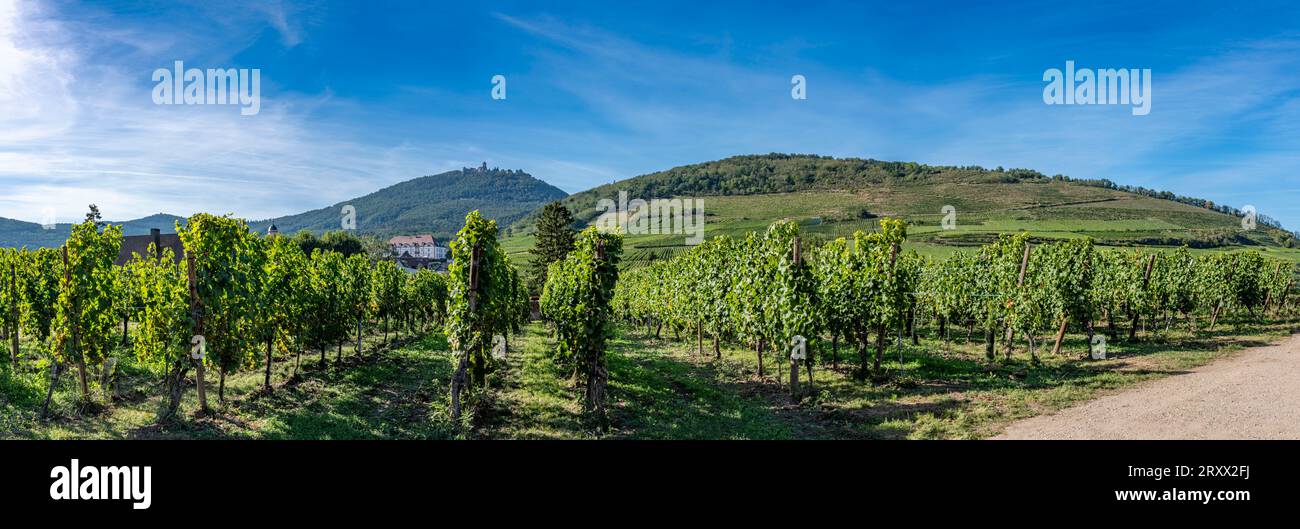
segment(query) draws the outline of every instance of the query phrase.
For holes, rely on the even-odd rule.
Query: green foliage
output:
[[[491,347],[494,334],[507,332],[518,313],[516,296],[511,286],[511,264],[497,242],[497,226],[495,221],[487,219],[477,211],[472,211],[465,218],[464,226],[450,245],[452,261],[448,268],[448,303],[445,330],[452,349],[458,356],[467,355],[469,376],[480,385],[484,383],[490,360],[487,350]],[[471,287],[471,273],[476,274],[477,290]],[[477,263],[478,271],[472,270]]]
[[[304,255],[310,255],[317,249],[336,252],[349,256],[366,253],[366,245],[365,241],[351,232],[340,230],[328,231],[319,237],[310,231],[300,231],[293,235],[292,239],[299,247]]]
[[[43,343],[50,337],[52,324],[56,314],[57,298],[62,277],[62,262],[59,250],[47,248],[42,248],[29,252],[19,252],[19,284],[23,326],[28,334],[34,336]]]
[[[357,253],[347,257],[343,271],[344,281],[341,302],[345,311],[351,322],[361,322],[369,318],[372,313],[373,304],[372,299],[372,282],[380,276],[380,270],[387,271],[393,263],[387,260],[373,265],[365,254]],[[399,270],[395,270],[399,275],[403,273]],[[395,265],[390,268],[396,269]]]
[[[1153,300],[1153,305],[1158,308],[1186,315],[1196,311],[1203,294],[1197,288],[1197,258],[1191,255],[1187,248],[1183,247],[1171,253],[1163,254],[1159,257],[1150,280],[1153,292],[1157,298]]]
[[[347,266],[346,259],[341,253],[317,249],[312,253],[308,287],[305,290],[305,307],[304,314],[307,319],[305,332],[307,343],[322,353],[322,358],[327,347],[344,342],[349,336],[351,319],[345,300],[347,288],[344,284],[347,277]]]
[[[113,264],[121,245],[121,229],[112,225],[100,231],[94,218],[89,218],[84,222],[74,226],[65,246],[67,253],[67,264],[64,276],[59,284],[54,324],[59,345],[54,351],[59,362],[72,362],[81,365],[98,363],[105,358],[112,343],[112,332],[116,319],[113,309],[116,285]]]
[[[264,257],[261,262],[262,270],[259,282],[258,302],[253,317],[253,325],[260,340],[274,342],[287,340],[287,336],[298,336],[305,328],[305,321],[309,316],[305,311],[307,278],[311,272],[308,258],[293,240],[280,236],[273,236],[262,241]]]
[[[414,316],[421,321],[428,322],[440,323],[445,319],[447,303],[447,283],[443,275],[428,269],[421,269],[411,276],[408,283],[409,287],[408,304],[415,309]]]
[[[113,276],[114,280],[113,290],[116,294],[113,300],[113,313],[117,322],[123,322],[137,318],[141,301],[136,290],[132,285],[129,267],[118,266],[114,268]]]
[[[184,227],[178,226],[178,233],[187,253],[187,259],[192,263],[198,304],[195,325],[195,335],[204,336],[207,353],[204,362],[218,366],[223,372],[236,370],[253,362],[254,333],[250,332],[250,320],[257,315],[258,279],[263,275],[262,262],[258,250],[257,236],[250,233],[244,221],[227,217],[201,213],[190,217]]]
[[[18,287],[19,273],[25,252],[7,249],[0,249],[0,326],[4,329],[6,334],[18,331],[20,326],[22,299]],[[8,348],[8,344],[3,344],[4,348]]]
[[[789,347],[797,335],[806,338],[815,337],[819,329],[819,323],[816,318],[815,286],[810,268],[794,263],[795,247],[798,242],[798,224],[785,220],[769,227],[764,237],[759,268],[747,271],[758,276],[758,280],[751,284],[765,283],[766,294],[762,299],[761,305],[764,315],[759,320],[763,323],[762,334],[774,344],[776,350],[788,355]],[[707,306],[707,303],[699,302],[696,306]],[[702,289],[694,291],[707,295]]]
[[[979,269],[977,256],[959,251],[943,261],[927,264],[921,271],[920,290],[917,294],[919,305],[946,326],[951,323],[962,323],[974,320],[977,314],[976,310],[982,305],[978,283]]]
[[[605,357],[606,342],[612,336],[611,321],[611,303],[618,278],[618,264],[622,249],[622,237],[616,234],[602,233],[590,226],[580,234],[573,249],[563,260],[552,263],[548,272],[548,279],[539,302],[544,317],[555,325],[557,337],[557,362],[579,374],[587,387],[585,405],[587,410],[603,410],[603,393],[608,374]]]
[[[403,289],[406,281],[405,274],[394,261],[380,261],[374,265],[369,281],[371,288],[371,293],[370,297],[374,313],[378,317],[387,319],[397,315],[403,305]]]
[[[574,219],[570,211],[559,202],[551,202],[544,207],[538,217],[536,230],[534,247],[531,249],[533,270],[531,290],[539,291],[546,282],[547,270],[552,263],[562,260],[573,249],[575,240]]]
[[[619,317],[651,329],[657,324],[685,330],[703,322],[715,336],[728,336],[753,344],[781,344],[792,335],[844,337],[857,347],[864,368],[869,362],[867,352],[874,334],[877,366],[883,349],[895,331],[902,334],[916,314],[928,314],[941,325],[968,324],[987,333],[990,359],[996,337],[1028,337],[1033,351],[1038,337],[1072,324],[1090,331],[1096,321],[1129,323],[1130,330],[1167,328],[1172,314],[1183,314],[1194,327],[1196,314],[1209,314],[1211,326],[1222,311],[1238,310],[1257,318],[1261,310],[1279,310],[1287,306],[1296,266],[1250,252],[1194,256],[1185,248],[1166,253],[1097,249],[1089,238],[1030,245],[1029,234],[1002,235],[973,254],[959,251],[937,263],[900,249],[908,234],[902,221],[882,218],[879,231],[855,233],[852,241],[840,237],[811,247],[807,274],[790,270],[790,242],[797,233],[792,223],[776,223],[761,236],[753,233],[739,242],[721,236],[681,253],[677,257],[629,270],[619,283],[612,308]]]
[[[906,227],[901,221],[886,218],[881,220],[881,230],[873,233],[856,232],[852,243],[842,238],[829,242],[815,252],[813,275],[821,305],[817,311],[833,334],[844,336],[856,345],[865,375],[867,350],[870,346],[870,331],[877,334],[876,365],[883,353],[884,335],[903,323],[915,301],[913,295],[923,277],[921,270],[922,259],[913,253],[902,253],[900,247],[906,238]]]
[[[192,336],[191,329],[192,325],[189,298],[188,279],[184,264],[176,262],[170,248],[163,250],[161,259],[134,259],[128,262],[130,284],[136,298],[141,302],[132,336],[133,353],[141,363],[156,369],[167,369],[178,363],[188,355]]]

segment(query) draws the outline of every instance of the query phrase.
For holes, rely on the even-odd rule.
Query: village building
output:
[[[414,258],[438,260],[446,260],[448,252],[446,247],[438,246],[432,235],[403,236],[391,237],[389,244],[392,256],[400,258],[405,256]]]
[[[122,244],[114,264],[120,266],[124,265],[137,255],[141,257],[154,257],[153,253],[149,250],[151,245],[156,245],[160,252],[164,249],[171,249],[174,260],[178,262],[184,257],[184,248],[178,234],[161,234],[160,229],[152,228],[149,235],[123,236]]]

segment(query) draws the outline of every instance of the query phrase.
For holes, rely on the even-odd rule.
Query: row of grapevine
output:
[[[611,333],[611,304],[619,274],[618,265],[622,250],[622,239],[619,235],[598,232],[593,226],[583,231],[576,239],[575,246],[564,259],[550,264],[539,304],[544,317],[554,324],[558,341],[556,361],[579,376],[585,388],[584,408],[600,417],[604,417],[604,394],[608,379],[608,372],[605,358],[605,344]]]
[[[1193,331],[1206,318],[1211,329],[1227,310],[1251,317],[1286,306],[1296,267],[1252,251],[1195,255],[1185,248],[1167,252],[1099,249],[1087,238],[1032,245],[1027,234],[1005,235],[973,252],[963,251],[937,262],[900,248],[907,236],[903,221],[882,219],[880,230],[812,245],[804,252],[794,222],[780,222],[741,241],[719,236],[673,258],[626,272],[615,291],[614,306],[617,317],[658,337],[664,325],[676,333],[695,331],[695,349],[702,355],[704,331],[713,336],[715,356],[721,339],[753,345],[762,377],[765,352],[771,345],[779,361],[791,361],[791,389],[798,394],[797,361],[799,336],[811,341],[830,339],[833,364],[838,362],[838,344],[842,338],[858,351],[861,377],[880,373],[882,356],[892,337],[914,336],[917,319],[929,321],[946,341],[954,327],[966,327],[967,340],[977,329],[984,335],[988,359],[995,358],[995,345],[1000,338],[1009,359],[1014,341],[1025,338],[1032,361],[1038,362],[1041,337],[1053,337],[1052,353],[1059,353],[1064,335],[1071,326],[1086,334],[1091,345],[1100,326],[1115,341],[1118,321],[1127,324],[1130,340],[1142,329],[1159,332],[1181,317]],[[814,364],[811,347],[803,362],[810,370]]]
[[[461,418],[462,394],[471,388],[488,386],[486,378],[497,361],[489,351],[495,348],[504,352],[506,336],[517,329],[529,316],[526,284],[498,243],[496,221],[485,218],[476,210],[466,216],[465,224],[450,245],[452,259],[447,276],[447,317],[445,332],[455,358],[456,367],[451,382],[451,416],[455,421]]]
[[[296,354],[299,362],[304,349],[319,351],[323,363],[331,347],[342,361],[344,344],[354,340],[358,354],[365,325],[382,323],[385,343],[391,328],[411,330],[445,322],[448,305],[447,278],[428,269],[408,275],[390,261],[373,262],[362,254],[347,256],[317,249],[307,256],[294,241],[280,236],[262,237],[250,232],[242,220],[197,213],[177,229],[187,253],[179,259],[168,249],[151,248],[146,256],[137,255],[124,266],[113,266],[121,245],[120,228],[100,225],[94,217],[74,226],[63,249],[7,250],[0,253],[5,295],[0,298],[0,326],[8,337],[11,363],[19,360],[18,335],[25,334],[51,367],[51,395],[63,367],[76,367],[81,401],[92,402],[92,371],[108,374],[112,368],[117,322],[126,333],[130,321],[130,352],[138,362],[164,373],[170,401],[164,417],[177,411],[188,372],[195,369],[200,406],[207,410],[205,371],[216,368],[218,396],[223,402],[226,375],[263,364],[266,390],[271,390],[271,368],[276,352]],[[521,294],[512,291],[516,308]]]
[[[694,331],[697,354],[703,355],[703,333],[707,330],[714,340],[714,355],[720,355],[718,341],[725,337],[753,344],[761,373],[765,371],[764,353],[769,347],[781,352],[801,337],[814,337],[824,316],[815,311],[818,282],[816,266],[803,258],[797,223],[780,221],[761,234],[752,233],[743,240],[719,237],[700,244],[676,258],[626,272],[618,283],[613,300],[615,316],[644,327],[657,337],[666,324],[675,334]],[[797,380],[798,359],[788,357],[793,381]],[[784,368],[778,363],[778,374]]]

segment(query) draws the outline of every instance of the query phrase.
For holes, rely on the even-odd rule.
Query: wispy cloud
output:
[[[673,49],[659,49],[597,29],[545,17],[527,19],[497,13],[498,20],[545,42],[534,67],[555,73],[553,82],[592,112],[591,120],[608,120],[629,144],[654,149],[652,158],[633,157],[620,166],[637,173],[737,153],[779,151],[858,156],[948,164],[1023,167],[1087,178],[1103,178],[1236,202],[1250,199],[1264,212],[1280,212],[1297,197],[1292,191],[1267,192],[1272,186],[1300,184],[1294,152],[1300,152],[1300,106],[1293,96],[1300,91],[1300,39],[1249,40],[1226,44],[1219,53],[1190,61],[1185,67],[1154,70],[1154,109],[1149,116],[1132,116],[1125,106],[1055,107],[1042,104],[1041,72],[1076,57],[1061,56],[1059,62],[1015,73],[966,73],[939,82],[903,80],[866,66],[858,70],[835,68],[799,57],[800,48],[789,52],[784,62],[803,66],[781,68],[769,63],[741,63],[725,53],[687,53]],[[809,100],[794,103],[788,96],[788,79],[793,72],[808,75]],[[1144,64],[1084,64],[1080,67],[1144,67]],[[1238,147],[1218,153],[1205,152],[1225,143]]]
[[[429,166],[426,154],[403,147],[377,147],[354,139],[355,132],[345,126],[315,119],[314,113],[329,102],[329,94],[268,93],[264,84],[262,113],[244,118],[234,107],[160,106],[150,102],[151,84],[143,83],[155,67],[169,65],[144,62],[90,63],[86,59],[103,53],[98,44],[69,35],[67,26],[38,4],[0,0],[0,188],[0,216],[37,221],[46,208],[55,208],[61,220],[76,219],[88,203],[96,203],[109,218],[128,218],[159,211],[182,214],[198,211],[231,212],[252,218],[270,217],[316,207],[375,190],[379,186],[422,174]],[[111,43],[131,42],[140,55],[166,55],[173,50],[150,49],[149,42],[181,42],[171,36],[142,38],[127,28],[115,27]],[[280,9],[271,13],[271,24],[284,35],[285,46],[301,43],[301,35]]]
[[[857,39],[855,24],[816,17],[815,26],[827,31],[801,36],[772,21],[763,38],[734,36],[739,27],[650,30],[612,26],[611,18],[503,8],[491,15],[473,7],[448,15],[441,32],[424,27],[443,18],[441,11],[407,29],[403,10],[368,10],[381,20],[340,37],[338,24],[361,24],[351,6],[280,1],[251,3],[236,10],[220,4],[182,4],[159,16],[123,15],[103,7],[0,0],[0,216],[37,220],[45,206],[56,206],[62,220],[76,219],[89,201],[116,219],[155,213],[230,212],[257,219],[328,205],[409,178],[481,163],[521,169],[570,192],[673,166],[747,153],[792,152],[951,164],[1020,167],[1160,188],[1239,205],[1249,203],[1294,225],[1300,142],[1300,34],[1222,39],[1155,67],[1152,114],[1137,118],[1121,107],[1048,106],[1041,103],[1041,72],[1075,58],[1085,67],[1149,67],[1109,42],[1119,38],[1163,42],[1150,34],[1055,36],[1028,53],[1019,42],[957,52],[971,64],[947,62],[939,43],[891,43],[896,33],[881,19],[867,25],[880,37]],[[149,73],[178,59],[193,67],[263,67],[262,113],[245,118],[232,108],[151,104]],[[495,73],[509,74],[509,100],[489,99],[488,80]],[[790,76],[808,78],[808,100],[790,99]],[[928,14],[919,35],[933,37],[960,25],[948,19],[930,32]],[[1045,28],[1073,23],[1073,14],[1041,19]],[[887,11],[890,18],[913,16],[900,6]]]

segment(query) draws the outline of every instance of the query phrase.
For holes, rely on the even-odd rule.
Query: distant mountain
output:
[[[119,222],[115,222],[112,224],[119,224],[123,226],[124,235],[128,236],[137,235],[148,235],[153,227],[160,229],[162,233],[176,233],[176,226],[178,222],[182,225],[185,225],[186,218],[163,213],[159,213],[131,221]]]
[[[0,247],[57,247],[62,245],[70,233],[72,224],[67,223],[57,223],[50,229],[46,229],[40,224],[4,218],[0,218]],[[175,225],[177,221],[183,222],[185,218],[172,215],[160,213],[138,219],[123,221],[106,221],[110,224],[122,226],[124,235],[148,235],[151,228],[159,228],[162,233],[176,233]]]
[[[384,237],[400,234],[430,233],[442,240],[454,235],[460,228],[467,212],[477,209],[504,229],[530,212],[549,202],[565,198],[567,193],[522,171],[480,167],[447,172],[405,181],[364,196],[340,202],[331,206],[288,216],[250,222],[250,230],[263,233],[273,223],[281,233],[290,234],[307,229],[317,233],[341,229],[342,206],[349,205],[355,208],[358,233]],[[0,247],[56,247],[62,245],[70,232],[71,224],[61,223],[46,231],[40,224],[0,218]],[[110,223],[124,226],[124,235],[147,235],[151,228],[159,228],[164,233],[175,233],[176,222],[185,218],[160,213],[139,219]]]
[[[462,226],[467,212],[477,209],[488,218],[497,220],[499,226],[504,229],[520,218],[547,203],[565,198],[567,193],[522,171],[482,168],[470,168],[417,178],[399,183],[364,196],[340,202],[331,206],[298,214],[250,223],[250,229],[263,233],[273,223],[281,233],[290,234],[303,230],[318,232],[338,230],[341,226],[343,206],[348,205],[355,208],[358,233],[384,237],[401,234],[430,233],[441,239],[454,235]]]
[[[55,247],[62,244],[70,232],[70,224],[57,224],[51,229],[45,230],[40,224],[4,218],[0,218],[0,247]]]

